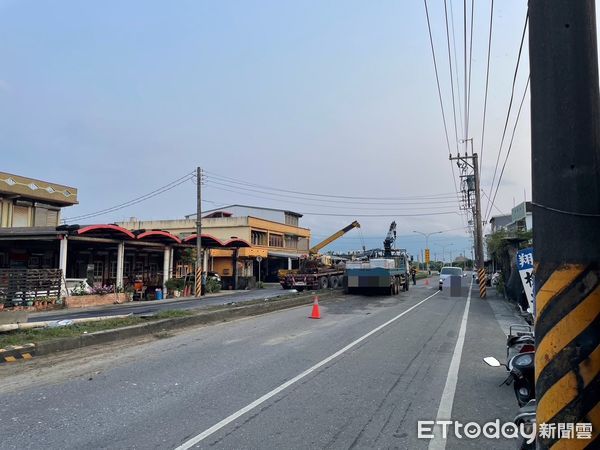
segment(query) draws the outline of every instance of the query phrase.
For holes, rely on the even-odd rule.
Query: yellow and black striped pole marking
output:
[[[27,360],[32,358],[35,353],[35,344],[27,344],[21,345],[9,346],[5,348],[0,348],[0,363],[9,362],[15,362],[18,360]]]
[[[197,266],[196,270],[195,271],[195,297],[201,297],[202,279],[202,271],[200,266]]]
[[[538,435],[538,448],[555,450],[568,449],[600,448],[600,404],[600,271],[597,266],[567,265],[553,272],[536,294],[536,342],[535,365],[537,412],[537,425],[548,424],[558,430],[561,424],[574,424],[575,430],[591,423],[590,439],[577,439],[577,435],[557,432],[554,437],[542,438]]]
[[[486,280],[486,276],[485,269],[483,268],[479,268],[478,271],[479,290],[480,294],[480,298],[486,298],[487,292]]]

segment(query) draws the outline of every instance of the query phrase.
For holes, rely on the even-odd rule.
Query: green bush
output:
[[[219,292],[221,289],[221,285],[217,280],[213,279],[207,279],[205,287],[206,291],[206,293],[212,293]]]

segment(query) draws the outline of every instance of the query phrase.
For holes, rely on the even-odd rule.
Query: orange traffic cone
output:
[[[309,318],[314,319],[319,319],[321,318],[318,300],[318,296],[315,295],[312,309],[312,313],[310,317],[309,315]]]

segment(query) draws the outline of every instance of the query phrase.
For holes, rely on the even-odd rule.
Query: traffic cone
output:
[[[312,309],[312,313],[310,317],[309,315],[309,318],[314,319],[319,319],[321,318],[318,300],[318,296],[315,295]]]

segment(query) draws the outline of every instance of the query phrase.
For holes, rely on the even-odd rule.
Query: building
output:
[[[15,273],[40,269],[61,269],[59,278],[77,278],[86,279],[93,285],[107,285],[126,286],[138,281],[148,288],[163,288],[164,283],[173,272],[172,267],[179,254],[192,245],[183,243],[179,238],[166,232],[155,230],[127,230],[113,224],[59,225],[62,208],[77,204],[78,189],[60,184],[0,172],[0,292],[6,297],[6,289]],[[221,247],[221,242],[213,244]]]
[[[510,215],[495,216],[490,219],[491,233],[494,233],[502,229],[513,232],[518,231],[525,231],[532,230],[533,223],[532,222],[532,207],[531,202],[526,201],[519,204],[512,208]]]
[[[310,229],[299,227],[299,219],[303,216],[293,211],[234,204],[204,212],[202,216],[202,234],[210,236],[223,243],[235,239],[249,243],[249,247],[236,249],[216,248],[212,249],[205,255],[208,269],[217,273],[228,283],[233,283],[233,277],[240,277],[238,287],[242,287],[253,279],[259,279],[259,265],[260,267],[260,279],[264,281],[277,281],[277,270],[298,267],[300,258],[308,254],[310,239]],[[185,242],[196,233],[196,216],[193,214],[177,220],[140,221],[134,218],[127,222],[121,222],[117,225],[127,229],[159,229],[167,231],[179,237]],[[237,256],[237,267],[234,267],[234,261]]]
[[[77,189],[58,184],[25,177],[3,172],[0,172],[0,228],[19,227],[54,227],[59,225],[61,208],[77,204]]]
[[[527,231],[532,230],[532,207],[531,202],[526,201],[519,204],[512,208],[511,213],[512,222],[507,226],[507,229],[513,231]]]
[[[497,216],[493,216],[490,220],[489,222],[491,227],[491,233],[494,233],[502,229],[505,229],[507,225],[509,225],[512,221],[512,216],[510,215],[501,215]]]

